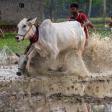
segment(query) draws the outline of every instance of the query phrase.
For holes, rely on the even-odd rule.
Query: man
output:
[[[88,28],[90,27],[90,28],[94,29],[94,26],[93,25],[89,20],[86,14],[81,11],[79,11],[79,5],[76,3],[72,3],[70,6],[70,11],[72,15],[73,16],[69,17],[69,21],[71,21],[75,20],[81,23],[81,26],[85,27],[84,28],[85,33],[86,37],[86,44],[87,44],[89,36]]]

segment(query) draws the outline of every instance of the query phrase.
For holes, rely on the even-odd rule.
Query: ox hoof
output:
[[[60,72],[63,72],[67,70],[62,66],[58,68],[59,73]]]
[[[17,76],[21,76],[23,74],[21,72],[17,72],[16,74]]]

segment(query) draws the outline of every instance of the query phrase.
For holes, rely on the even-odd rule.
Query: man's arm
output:
[[[84,21],[83,26],[85,26],[89,27],[93,29],[95,28],[91,21],[90,21],[86,15],[86,14],[83,13],[82,16],[82,20]]]
[[[96,31],[95,27],[94,26],[91,21],[87,20],[86,22],[85,20],[84,26],[86,26],[90,28],[95,30]]]

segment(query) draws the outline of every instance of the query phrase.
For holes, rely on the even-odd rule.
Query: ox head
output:
[[[29,38],[31,37],[35,34],[36,30],[35,24],[37,19],[38,18],[31,19],[23,18],[25,19],[21,20],[17,26],[18,28],[18,32],[16,38],[17,41],[19,41],[23,40],[27,38],[27,39],[31,39]]]
[[[28,59],[26,55],[23,55],[19,56],[18,54],[19,59],[18,64],[18,72],[16,73],[19,77],[20,76],[24,74],[26,70],[26,66],[27,62]]]

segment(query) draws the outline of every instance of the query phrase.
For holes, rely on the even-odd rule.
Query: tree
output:
[[[92,0],[89,0],[89,7],[88,16],[90,17],[91,16],[92,4]]]
[[[106,25],[106,0],[103,0],[103,16],[104,22]]]

